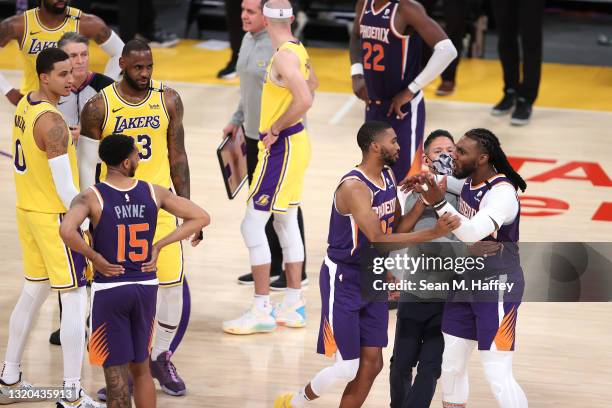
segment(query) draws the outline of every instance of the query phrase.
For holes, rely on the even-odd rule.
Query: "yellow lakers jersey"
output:
[[[46,153],[37,146],[34,137],[34,126],[41,115],[47,112],[52,112],[62,116],[59,110],[48,101],[42,101],[32,102],[29,94],[20,100],[15,113],[12,143],[14,166],[14,175],[17,197],[17,207],[23,210],[44,213],[61,214],[67,211],[56,190]],[[70,160],[73,182],[78,192],[79,183],[76,151],[71,134],[66,123],[67,132],[69,136],[67,152]]]
[[[102,138],[114,134],[121,134],[134,137],[139,149],[140,161],[135,177],[142,180],[169,188],[171,184],[170,168],[168,155],[167,134],[169,123],[169,115],[166,108],[163,95],[163,83],[152,80],[147,96],[138,104],[129,103],[120,96],[117,87],[117,83],[112,84],[101,91],[105,101],[106,109],[105,119],[102,128]],[[106,176],[106,169],[103,163],[100,179],[104,180]]]
[[[78,8],[67,7],[65,20],[59,27],[52,29],[44,26],[39,17],[39,8],[27,10],[24,14],[25,23],[23,37],[19,45],[24,61],[24,74],[21,86],[21,93],[25,95],[30,92],[38,89],[38,77],[36,71],[36,60],[37,56],[43,49],[56,47],[57,43],[64,33],[69,32],[78,32],[81,12]]]
[[[274,61],[274,55],[267,68],[266,78],[263,85],[260,122],[260,133],[270,128],[275,121],[286,112],[293,99],[293,97],[289,89],[273,82],[270,77],[271,68]],[[308,54],[304,46],[300,43],[290,42],[286,42],[277,50],[280,51],[286,49],[297,55],[300,61],[300,70],[305,79],[308,80],[310,73],[310,63]]]

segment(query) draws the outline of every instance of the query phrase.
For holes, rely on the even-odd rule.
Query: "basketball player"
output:
[[[329,231],[327,255],[321,268],[320,285],[322,304],[321,319],[317,351],[335,359],[335,364],[319,372],[310,383],[296,394],[283,394],[276,399],[274,408],[299,408],[320,397],[336,383],[347,383],[340,404],[341,408],[362,406],[376,377],[383,367],[382,348],[387,346],[388,314],[388,302],[365,302],[361,297],[360,263],[363,252],[372,242],[407,243],[428,241],[446,235],[458,226],[458,217],[447,215],[439,218],[434,227],[408,233],[407,229],[414,225],[414,220],[400,216],[396,182],[391,167],[399,158],[400,150],[395,133],[387,122],[365,122],[358,132],[357,141],[362,151],[362,160],[359,165],[342,177],[334,195]]]
[[[109,407],[131,407],[131,396],[128,390],[128,369],[133,378],[136,407],[152,408],[156,407],[156,395],[149,365],[150,346],[153,335],[158,283],[156,275],[156,264],[159,252],[163,247],[186,238],[199,231],[210,222],[208,214],[194,203],[171,192],[168,188],[134,179],[139,160],[139,153],[132,137],[121,135],[112,135],[105,138],[100,145],[99,154],[107,168],[106,181],[90,187],[75,198],[60,227],[61,238],[71,249],[83,253],[94,265],[95,272],[92,293],[91,330],[89,347],[90,363],[104,366],[107,389],[107,403]],[[154,243],[159,207],[181,219],[185,222]],[[93,249],[76,230],[86,218],[90,219],[93,230]]]
[[[432,177],[415,176],[410,182],[418,181],[416,188],[427,202],[432,203],[438,215],[451,214],[461,217],[461,225],[454,231],[454,235],[463,242],[494,241],[501,243],[503,247],[497,255],[489,258],[485,264],[487,272],[494,272],[499,280],[518,283],[522,288],[523,274],[518,257],[520,208],[516,189],[526,190],[526,184],[522,177],[514,171],[501,148],[498,138],[487,129],[471,129],[457,142],[454,175],[458,178],[468,177],[461,192],[458,211],[444,199],[444,195]],[[518,308],[521,302],[516,299],[506,300],[506,291],[499,295],[495,293],[494,300],[468,302],[448,301],[445,306],[442,325],[445,346],[442,367],[442,390],[444,407],[465,407],[468,399],[468,387],[467,364],[471,353],[477,342],[487,379],[500,408],[526,408],[528,404],[524,392],[513,377],[512,364]],[[422,182],[427,184],[427,192],[421,186]]]
[[[183,104],[177,92],[152,79],[153,61],[150,47],[143,41],[131,40],[125,46],[119,63],[124,73],[122,80],[104,89],[87,103],[81,115],[82,134],[78,147],[82,190],[93,184],[98,154],[99,141],[110,134],[123,134],[134,137],[139,148],[141,161],[136,174],[138,179],[173,189],[177,195],[188,199],[190,195],[190,176],[187,156],[184,145]],[[158,261],[158,277],[160,284],[155,342],[153,346],[151,367],[153,376],[158,380],[164,392],[170,395],[185,395],[186,387],[170,360],[172,339],[181,337],[186,327],[189,311],[189,295],[183,274],[183,259],[181,243],[177,242],[163,248]],[[162,210],[158,217],[156,239],[165,235],[176,227],[176,217]],[[106,167],[102,165],[100,180],[105,180]],[[198,244],[202,238],[197,233],[192,242]],[[97,396],[104,398],[102,390]]]
[[[38,83],[35,66],[37,54],[48,47],[56,47],[57,43],[65,32],[77,32],[95,41],[110,57],[106,67],[105,73],[113,79],[118,79],[120,72],[118,61],[123,45],[121,39],[98,17],[68,6],[69,0],[39,0],[39,7],[28,10],[24,13],[7,18],[0,23],[0,47],[5,47],[12,39],[17,42],[25,63],[24,74],[20,90],[15,90],[0,73],[0,92],[7,97],[10,102],[16,105],[22,96],[37,89]]]
[[[80,135],[80,114],[87,101],[96,94],[103,88],[115,82],[105,75],[89,71],[89,40],[84,36],[75,32],[67,32],[62,36],[58,42],[58,48],[62,49],[69,55],[73,70],[73,83],[71,93],[66,97],[61,97],[57,107],[63,115],[69,126],[71,131],[73,140],[76,144]],[[60,333],[59,329],[51,334],[50,341],[53,344],[60,345]],[[62,307],[60,299],[60,317],[61,319]]]
[[[401,149],[400,157],[393,167],[394,174],[398,180],[402,180],[409,174],[420,172],[425,119],[425,108],[422,89],[441,74],[457,55],[456,49],[438,24],[428,17],[423,7],[414,0],[357,0],[356,17],[351,35],[350,52],[353,92],[366,103],[366,120],[377,120],[388,121],[396,132]],[[423,41],[433,49],[433,54],[425,67],[421,72],[421,50]]]
[[[81,388],[80,378],[84,350],[85,316],[87,307],[86,276],[86,261],[82,255],[67,248],[60,239],[58,227],[71,201],[78,193],[79,182],[75,147],[67,124],[56,106],[60,97],[68,95],[72,86],[72,69],[68,54],[58,48],[51,48],[42,51],[37,57],[36,68],[39,75],[39,90],[30,93],[19,102],[14,118],[13,141],[14,174],[17,197],[17,220],[19,237],[23,252],[25,281],[20,297],[11,315],[5,359],[0,377],[0,404],[24,401],[20,399],[11,399],[10,389],[26,389],[32,386],[23,381],[20,365],[27,338],[34,318],[38,313],[51,288],[59,291],[64,308],[64,315],[61,324],[61,337],[64,372],[64,387],[74,389],[71,400],[59,399],[57,407],[100,407]]]
[[[263,12],[267,29],[276,52],[268,66],[265,82],[263,86],[259,130],[260,136],[258,161],[250,187],[246,213],[241,226],[241,231],[248,250],[255,289],[253,306],[241,317],[223,323],[223,331],[232,334],[248,334],[273,331],[278,324],[298,328],[306,325],[305,304],[301,294],[301,276],[304,257],[304,248],[298,224],[297,208],[300,204],[304,177],[311,153],[309,138],[303,124],[303,117],[312,105],[314,94],[308,81],[311,75],[309,57],[305,48],[292,34],[293,11],[288,0],[271,0],[264,4]],[[274,214],[273,226],[279,238],[283,254],[287,284],[282,304],[273,312],[269,296],[270,287],[269,278],[271,262],[271,254],[264,227],[273,212]]]

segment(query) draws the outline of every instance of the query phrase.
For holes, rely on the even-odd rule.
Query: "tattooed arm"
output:
[[[110,57],[104,72],[108,76],[117,80],[121,72],[119,65],[119,61],[124,45],[123,41],[119,38],[117,34],[110,29],[102,19],[94,15],[84,13],[81,17],[80,32],[85,36],[94,40]]]
[[[87,102],[81,113],[81,135],[96,140],[100,140],[102,136],[102,125],[104,121],[106,108],[104,98],[100,92]]]
[[[13,39],[20,43],[24,34],[24,16],[20,15],[15,15],[0,22],[0,47],[4,47]],[[23,96],[23,95],[8,82],[2,74],[0,74],[0,92],[7,97],[8,100],[15,106]]]
[[[164,96],[170,119],[167,136],[171,178],[177,195],[189,199],[190,197],[190,174],[188,160],[184,143],[184,133],[183,120],[184,108],[180,97],[175,90],[166,87],[164,90]]]
[[[99,161],[98,153],[99,145],[99,141],[102,137],[102,128],[106,112],[106,108],[103,95],[99,93],[87,102],[81,114],[81,136],[77,145],[77,153],[79,172],[80,187],[83,192],[88,187],[95,184],[96,180],[96,167]]]

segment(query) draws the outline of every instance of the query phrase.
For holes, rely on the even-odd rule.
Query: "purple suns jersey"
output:
[[[373,100],[391,100],[396,94],[405,89],[417,76],[421,69],[421,57],[423,41],[418,34],[406,35],[397,32],[394,25],[396,15],[399,11],[399,2],[393,0],[376,10],[374,4],[376,0],[365,0],[360,22],[360,31],[362,62],[364,69],[364,76],[369,98]]]
[[[93,230],[94,250],[102,255],[109,263],[122,265],[125,269],[124,274],[116,277],[106,277],[95,271],[94,281],[99,283],[120,282],[135,282],[156,279],[156,272],[141,272],[142,264],[150,260],[150,255],[157,224],[158,210],[152,184],[138,180],[132,189],[121,190],[103,182],[90,187],[95,193],[102,208],[102,212],[99,222]]]
[[[359,266],[362,249],[369,244],[367,237],[359,229],[351,214],[343,215],[336,209],[334,193],[334,201],[331,213],[329,230],[327,255],[332,262]],[[392,234],[397,195],[397,188],[391,168],[385,165],[381,174],[385,184],[380,187],[365,176],[359,169],[355,168],[342,177],[338,187],[346,180],[355,179],[362,181],[371,191],[372,197],[372,208],[378,215],[382,231],[388,234]]]
[[[497,270],[517,267],[518,257],[519,228],[520,218],[520,201],[519,203],[519,211],[513,221],[509,224],[501,225],[499,229],[490,235],[481,240],[484,241],[494,241],[503,243],[503,250],[496,256],[491,257],[486,260],[485,265],[489,268]],[[470,219],[479,211],[481,202],[486,194],[496,185],[506,183],[514,187],[509,179],[503,174],[499,174],[478,185],[471,186],[471,178],[467,178],[461,192],[459,203],[459,212],[467,218]],[[516,200],[519,201],[517,194]]]

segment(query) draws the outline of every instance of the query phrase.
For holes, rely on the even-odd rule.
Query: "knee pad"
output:
[[[500,395],[508,384],[514,381],[512,370],[512,352],[502,351],[481,351],[480,354],[481,359],[484,369],[486,378],[490,385],[492,391],[496,398]]]
[[[469,385],[467,379],[467,365],[471,353],[476,344],[475,341],[465,339],[443,333],[445,344],[443,355],[441,379],[443,397],[443,401],[455,403],[466,403],[469,392]]]
[[[266,264],[271,262],[271,254],[265,231],[265,227],[271,213],[255,210],[251,201],[247,207],[246,213],[241,225],[241,232],[245,243],[249,251],[250,265],[259,265]]]
[[[48,296],[50,292],[50,285],[43,283],[35,283],[26,281],[23,288],[23,292],[30,300],[30,304],[36,307],[40,307],[44,302]]]
[[[300,232],[297,215],[297,208],[289,208],[286,214],[275,214],[273,224],[275,230],[278,236],[283,253],[283,259],[285,263],[304,262],[304,247]]]
[[[157,320],[165,324],[172,326],[178,326],[182,314],[183,292],[183,288],[181,284],[176,286],[168,287],[159,287],[158,291]]]
[[[352,381],[356,376],[359,368],[360,359],[354,359],[350,360],[340,360],[335,363],[333,367],[335,375],[338,379],[343,381],[348,382]]]

